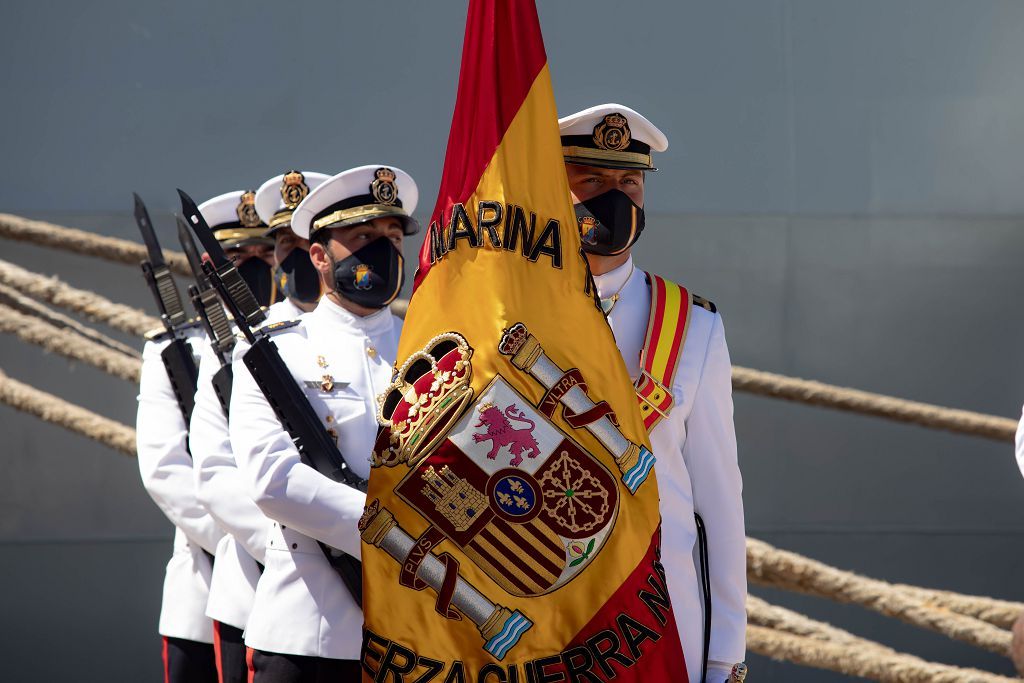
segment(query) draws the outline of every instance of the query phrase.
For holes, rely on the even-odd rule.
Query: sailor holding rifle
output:
[[[376,397],[390,382],[401,324],[386,307],[398,296],[403,280],[402,238],[419,230],[411,216],[419,194],[412,178],[396,167],[377,164],[344,171],[312,190],[291,215],[291,230],[300,238],[310,240],[309,254],[326,294],[311,312],[266,332],[287,368],[288,376],[312,411],[321,435],[326,434],[343,459],[341,476],[325,476],[324,469],[311,467],[302,443],[282,420],[284,398],[273,394],[273,406],[260,387],[262,369],[255,365],[248,352],[235,362],[230,425],[232,449],[252,497],[263,512],[274,521],[265,553],[265,571],[258,584],[244,639],[249,649],[250,679],[256,683],[359,679],[362,615],[358,602],[362,593],[329,561],[325,546],[346,553],[348,559],[359,557],[360,539],[356,524],[363,510],[370,455],[376,432]]]
[[[246,683],[248,676],[243,636],[262,566],[270,523],[248,495],[231,451],[227,411],[232,383],[231,362],[236,343],[230,327],[224,339],[217,339],[216,330],[209,330],[210,343],[203,344],[195,404],[190,425],[190,442],[199,501],[226,533],[217,546],[206,613],[213,620],[215,652],[221,683]],[[275,240],[273,290],[276,301],[266,312],[267,323],[292,319],[313,308],[320,294],[319,279],[308,258],[308,248],[290,231],[290,214],[310,190],[328,177],[324,174],[292,172],[269,180],[255,194],[255,206],[263,231],[259,238]],[[199,206],[207,223],[215,226],[239,203],[231,193]],[[187,254],[196,252],[188,226],[181,225],[180,237]],[[199,286],[211,291],[200,265],[192,264]],[[223,311],[213,291],[209,311]],[[226,245],[229,258],[233,245]]]

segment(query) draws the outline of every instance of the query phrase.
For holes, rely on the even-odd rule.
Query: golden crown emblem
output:
[[[595,126],[593,134],[593,141],[598,148],[616,151],[622,150],[629,146],[631,135],[626,117],[620,113],[612,113],[605,116],[602,122]]]
[[[404,463],[412,467],[429,454],[434,447],[443,440],[474,395],[470,383],[472,371],[471,363],[472,349],[461,335],[450,332],[436,336],[428,342],[424,349],[410,356],[396,373],[395,378],[379,399],[378,419],[385,428],[381,431],[373,450],[373,466],[394,466]]]
[[[373,180],[370,185],[370,192],[376,202],[387,205],[391,205],[395,204],[398,198],[398,190],[395,182],[397,177],[396,173],[392,169],[385,167],[376,169]]]
[[[306,185],[304,175],[295,169],[284,174],[280,192],[285,208],[291,209],[295,209],[298,205],[309,193],[309,187]]]
[[[238,204],[236,208],[236,214],[242,227],[256,227],[260,225],[260,219],[255,207],[256,193],[250,190],[242,193]]]

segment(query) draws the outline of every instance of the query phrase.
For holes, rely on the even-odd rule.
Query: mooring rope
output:
[[[767,602],[753,595],[748,595],[746,602],[748,623],[795,635],[807,637],[843,645],[868,647],[891,653],[896,651],[879,643],[852,634],[844,630],[826,623],[815,620],[794,611]]]
[[[127,240],[99,235],[91,232],[57,225],[42,221],[33,220],[10,214],[0,213],[0,237],[25,242],[78,254],[98,257],[106,260],[137,266],[149,257],[143,244]],[[182,253],[163,249],[164,256],[170,269],[180,275],[191,275],[186,258]]]
[[[136,452],[136,431],[120,423],[68,402],[58,397],[13,379],[0,370],[0,402],[108,446],[125,454],[134,456]]]
[[[833,671],[885,683],[1011,683],[1018,680],[983,671],[930,662],[910,655],[852,644],[842,644],[788,633],[756,625],[748,625],[746,636],[748,650],[779,661],[788,661],[799,665]]]
[[[941,609],[947,609],[957,613],[976,618],[1007,630],[1011,629],[1014,623],[1024,612],[1024,603],[1002,600],[984,596],[970,595],[903,584],[893,584],[894,588],[923,601],[927,605]]]
[[[1011,636],[1009,632],[979,619],[929,605],[926,601],[903,592],[887,582],[858,575],[791,552],[780,550],[762,541],[747,538],[747,576],[752,582],[772,587],[824,597],[840,602],[856,604],[890,617],[894,617],[911,624],[941,633],[946,636],[1004,656],[1009,656]]]
[[[74,288],[64,283],[55,277],[48,277],[29,271],[9,262],[0,260],[0,282],[36,299],[70,310],[92,320],[104,323],[116,329],[140,336],[149,330],[160,327],[160,320],[132,307],[113,302],[95,293]]]
[[[1017,423],[1011,419],[902,399],[875,393],[741,367],[733,366],[733,387],[737,390],[764,396],[873,416],[938,429],[1008,442],[1013,441]]]
[[[21,293],[17,290],[5,284],[0,283],[0,302],[23,313],[34,316],[60,328],[66,328],[105,346],[137,359],[141,359],[141,353],[137,350],[83,324],[72,318],[52,309]]]
[[[88,364],[110,374],[134,383],[138,383],[141,370],[141,360],[110,349],[77,333],[62,329],[42,320],[20,312],[4,304],[0,304],[0,333],[12,334],[27,342],[70,359]]]

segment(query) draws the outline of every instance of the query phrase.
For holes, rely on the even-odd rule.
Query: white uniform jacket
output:
[[[205,612],[211,575],[211,564],[203,551],[214,553],[223,534],[197,499],[194,485],[193,462],[187,448],[187,429],[160,354],[170,341],[157,337],[144,346],[136,426],[138,463],[143,484],[150,496],[176,528],[173,553],[166,569],[159,629],[161,635],[212,644],[212,625]],[[195,355],[203,338],[199,329],[191,328],[187,340]]]
[[[228,423],[213,387],[212,378],[220,368],[220,362],[216,357],[207,338],[202,345],[196,397],[190,428],[190,448],[193,458],[197,497],[225,534],[216,549],[206,613],[210,618],[244,630],[251,609],[260,572],[257,563],[263,564],[270,523],[252,500],[237,468],[231,448]],[[296,318],[304,312],[286,299],[267,309],[267,324]]]
[[[360,538],[356,525],[365,505],[365,493],[334,481],[301,462],[299,453],[241,360],[235,360],[230,426],[232,448],[253,500],[274,521],[265,557],[265,572],[259,581],[245,636],[246,646],[271,652],[341,659],[357,659],[360,653],[362,614],[338,575],[332,569],[313,538],[359,558]],[[389,385],[402,322],[385,309],[366,317],[354,316],[324,296],[315,310],[304,315],[298,324],[273,332],[273,342],[328,431],[336,436],[339,448],[355,474],[369,477],[369,461],[377,429],[375,397]]]
[[[703,610],[698,571],[699,560],[694,512],[700,514],[707,528],[712,611],[708,682],[726,680],[732,664],[744,660],[746,619],[745,529],[742,502],[742,482],[738,464],[733,415],[731,364],[721,316],[694,304],[682,353],[672,388],[675,403],[668,417],[660,421],[651,432],[662,518],[662,558],[691,682],[699,683],[703,648]],[[620,297],[608,317],[631,378],[637,380],[650,309],[650,292],[644,272],[629,262],[595,279],[600,297],[609,298],[621,288]]]

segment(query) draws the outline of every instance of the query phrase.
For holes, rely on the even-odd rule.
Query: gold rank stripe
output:
[[[634,152],[630,152],[601,149],[597,148],[574,146],[562,146],[563,157],[587,158],[597,160],[641,164],[651,168],[652,160],[651,155]]]
[[[375,217],[399,215],[404,216],[408,215],[401,207],[394,205],[370,204],[336,211],[313,222],[311,233],[320,229],[332,227],[335,223],[349,222],[360,218],[359,222],[365,222]]]

